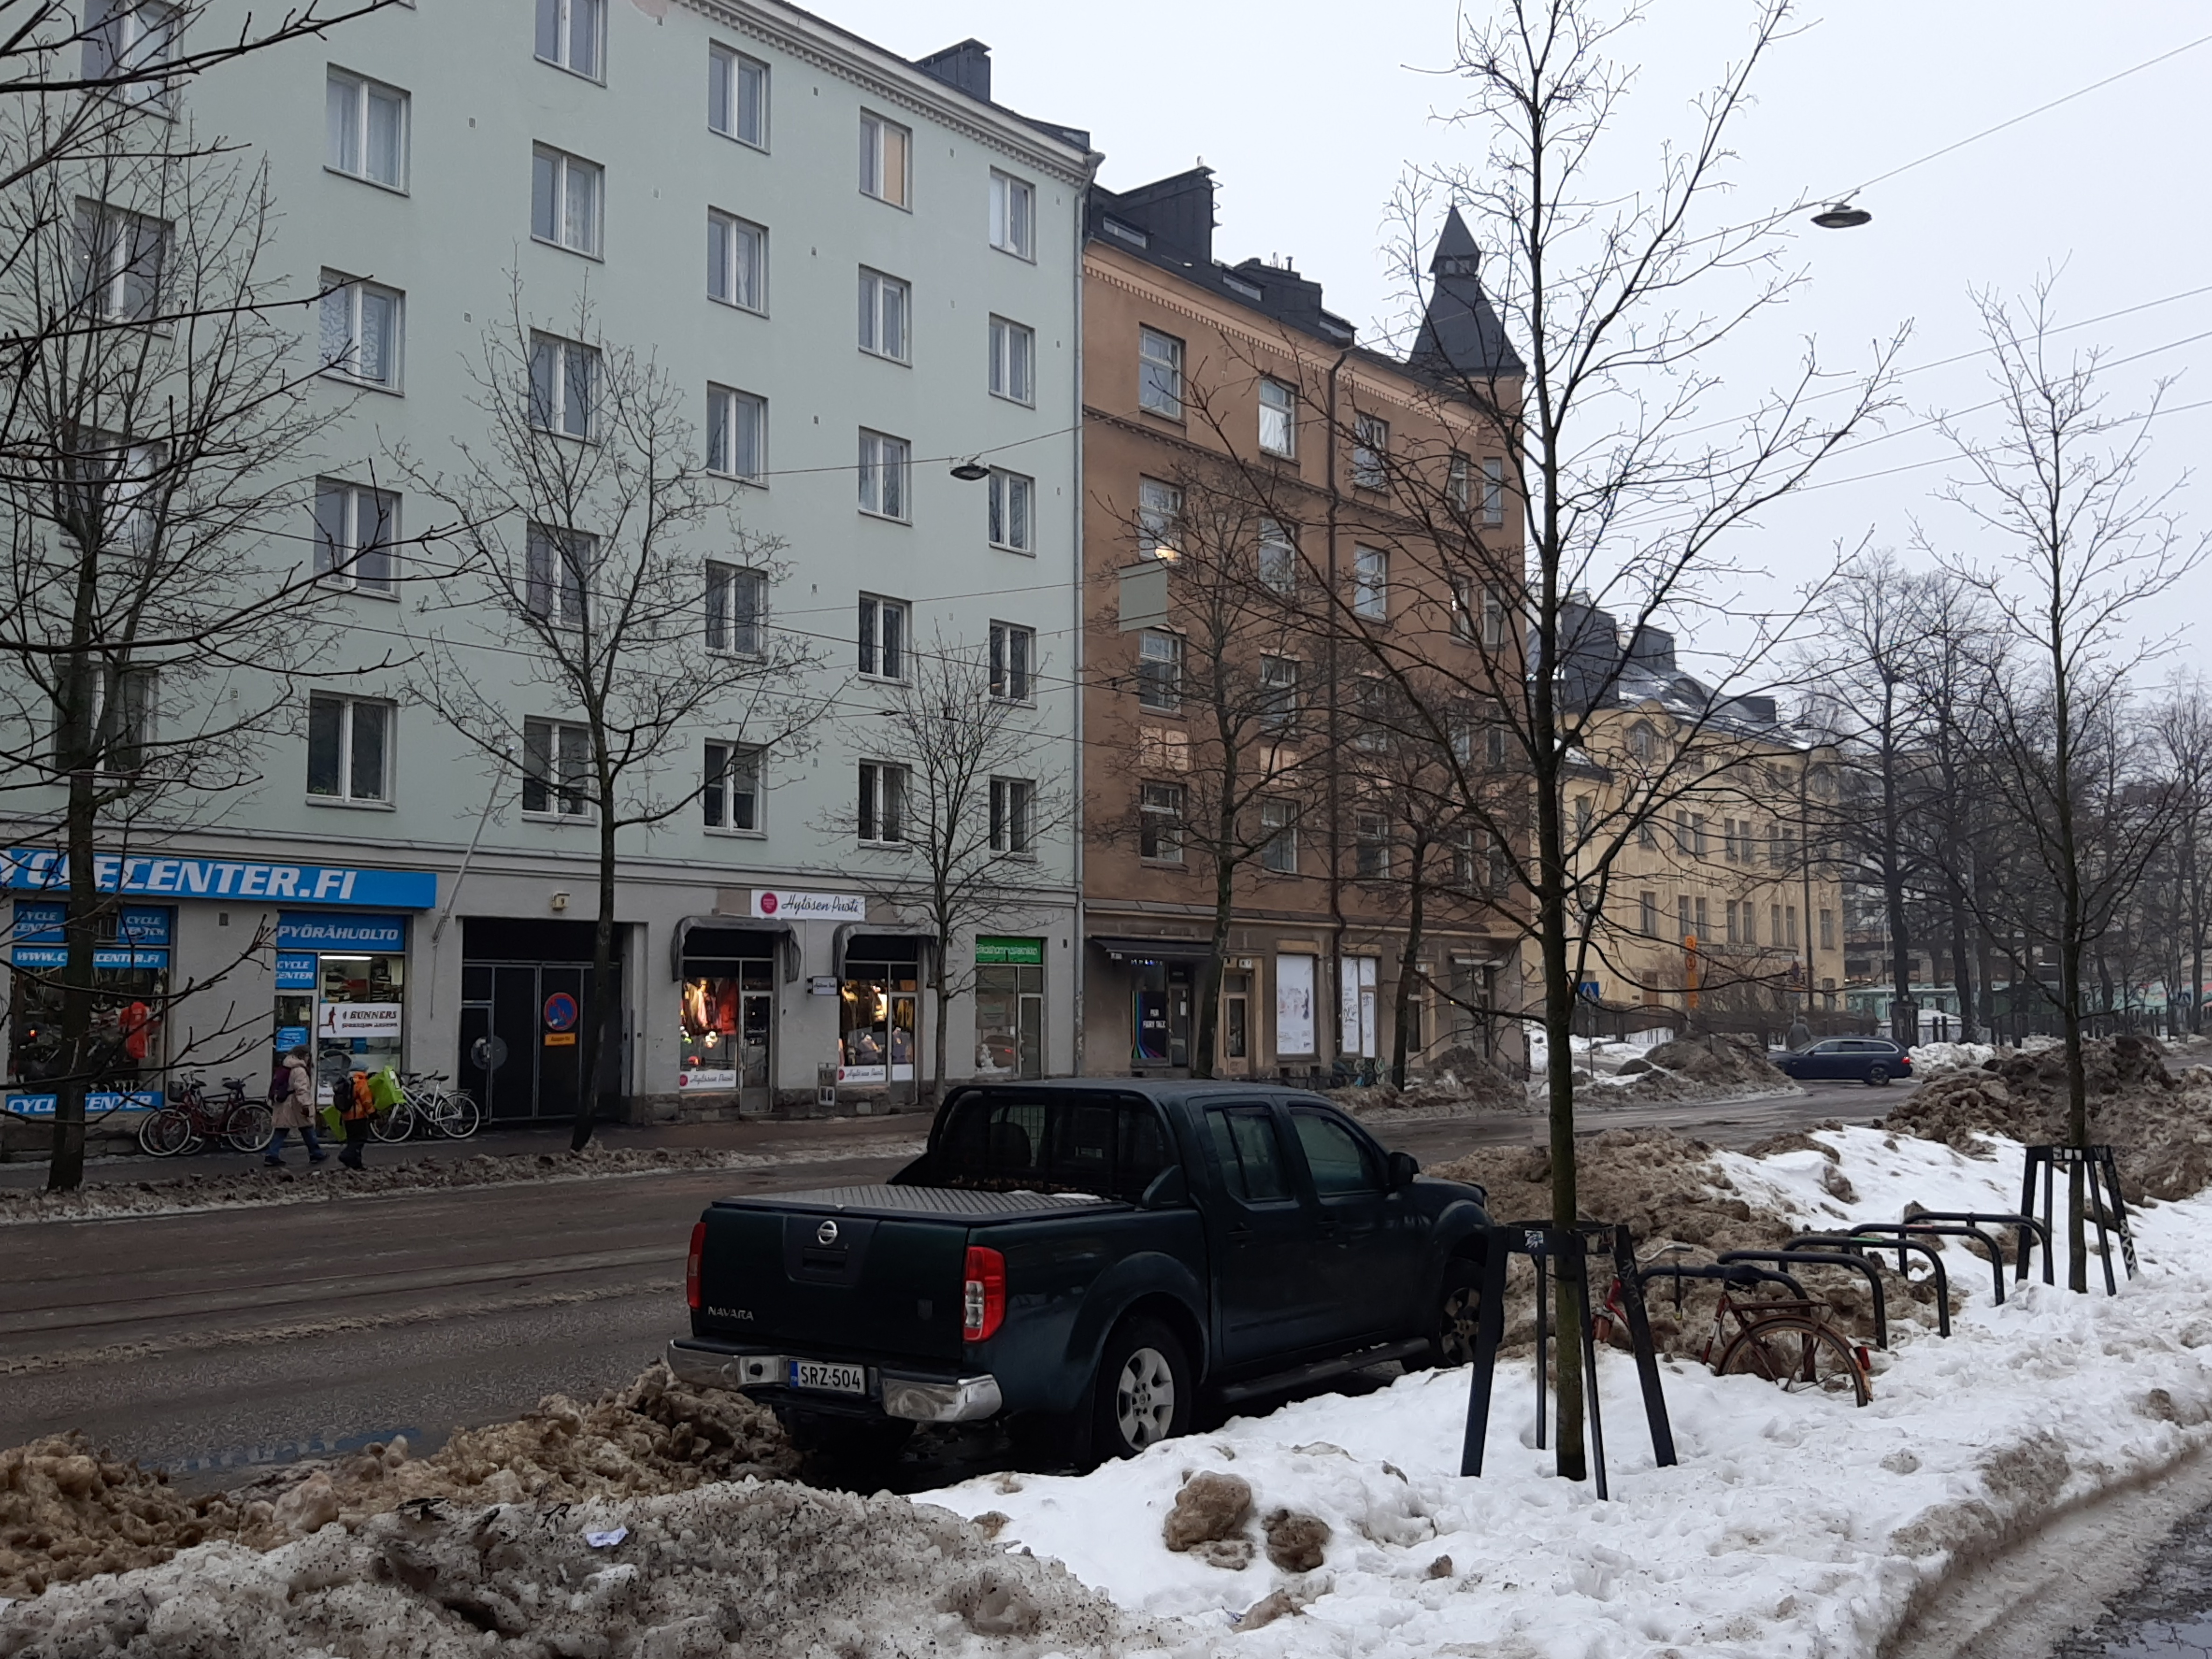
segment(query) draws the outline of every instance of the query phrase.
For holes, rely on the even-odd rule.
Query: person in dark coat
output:
[[[314,1091],[309,1050],[299,1046],[285,1055],[286,1088],[271,1107],[275,1134],[265,1152],[264,1162],[271,1166],[283,1164],[283,1152],[288,1133],[296,1128],[312,1164],[326,1161],[328,1154],[321,1148],[314,1127]]]

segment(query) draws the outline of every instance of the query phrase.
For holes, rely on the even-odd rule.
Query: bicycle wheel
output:
[[[172,1157],[184,1152],[194,1141],[191,1122],[186,1114],[173,1108],[166,1108],[149,1115],[139,1128],[138,1139],[143,1149],[153,1157]]]
[[[370,1133],[377,1141],[389,1143],[406,1140],[415,1132],[418,1115],[412,1100],[404,1098],[389,1108],[380,1109],[370,1118]]]
[[[249,1102],[233,1106],[226,1114],[222,1121],[222,1139],[234,1151],[244,1153],[260,1152],[270,1145],[274,1133],[272,1112],[265,1104]]]
[[[1782,1316],[1751,1322],[1729,1342],[1716,1368],[1719,1374],[1754,1376],[1792,1391],[1850,1392],[1857,1407],[1869,1403],[1871,1383],[1854,1347],[1838,1332],[1813,1320],[1796,1316]]]
[[[481,1126],[481,1109],[471,1096],[464,1091],[441,1096],[434,1123],[439,1133],[447,1138],[459,1139],[472,1137]]]

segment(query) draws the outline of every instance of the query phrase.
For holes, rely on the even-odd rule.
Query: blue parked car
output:
[[[1784,1073],[1799,1081],[1829,1080],[1859,1080],[1874,1086],[1885,1086],[1894,1079],[1911,1079],[1911,1064],[1909,1054],[1894,1042],[1879,1037],[1839,1037],[1820,1041],[1802,1048],[1772,1056],[1773,1062]]]

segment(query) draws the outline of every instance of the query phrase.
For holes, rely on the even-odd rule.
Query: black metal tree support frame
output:
[[[2039,1212],[2045,1241],[2046,1271],[2053,1253],[2051,1247],[2055,1171],[2059,1167],[2085,1166],[2092,1216],[2096,1227],[2107,1294],[2118,1294],[2106,1216],[2112,1217],[2111,1230],[2117,1231],[2129,1279],[2137,1275],[2138,1263],[2122,1194],[2113,1147],[2106,1144],[2078,1148],[2062,1145],[2030,1145],[2026,1149],[2021,1212],[2033,1216],[2038,1171],[2042,1174],[2042,1204]]]
[[[1536,1437],[1539,1449],[1547,1444],[1547,1368],[1550,1337],[1548,1264],[1556,1260],[1563,1280],[1572,1287],[1578,1310],[1586,1406],[1594,1462],[1595,1489],[1600,1499],[1609,1498],[1597,1382],[1589,1264],[1592,1251],[1610,1252],[1620,1289],[1656,1464],[1673,1467],[1678,1461],[1661,1387],[1658,1366],[1630,1235],[1626,1225],[1589,1223],[1566,1232],[1540,1222],[1487,1228],[1485,1277],[1461,1468],[1463,1477],[1481,1475],[1497,1355],[1502,1342],[1507,1266],[1512,1255],[1531,1256],[1536,1271]]]

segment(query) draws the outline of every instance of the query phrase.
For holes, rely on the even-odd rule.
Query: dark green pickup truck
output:
[[[669,1364],[687,1381],[742,1389],[775,1407],[804,1444],[893,1445],[916,1424],[997,1417],[1067,1429],[1079,1457],[1125,1455],[1190,1427],[1201,1393],[1221,1407],[1384,1361],[1455,1364],[1471,1356],[1486,1194],[1479,1187],[1419,1177],[1410,1156],[1383,1152],[1362,1127],[1322,1098],[1287,1088],[1222,1083],[1078,1079],[957,1088],[937,1115],[925,1154],[884,1185],[791,1192],[716,1201],[693,1231],[687,1279],[693,1334],[670,1344]]]

